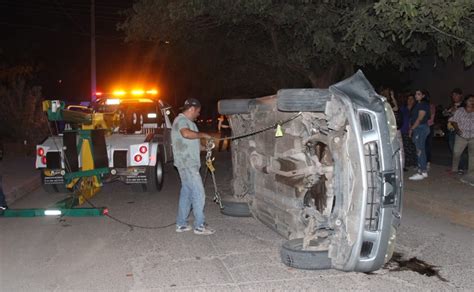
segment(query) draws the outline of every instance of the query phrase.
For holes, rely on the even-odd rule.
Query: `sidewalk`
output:
[[[17,200],[41,186],[39,170],[35,169],[35,157],[5,157],[0,162],[0,174],[2,177],[2,187],[6,197],[7,204],[10,205]]]
[[[443,217],[454,223],[469,227],[474,229],[474,187],[464,183],[460,182],[458,175],[448,175],[447,171],[450,167],[440,165],[432,164],[428,178],[421,181],[411,181],[407,178],[415,172],[411,171],[406,171],[404,178],[405,191],[403,201],[404,207],[415,209],[437,217]]]

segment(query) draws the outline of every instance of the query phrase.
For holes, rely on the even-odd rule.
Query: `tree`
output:
[[[253,0],[243,1],[215,0],[211,1],[201,0],[139,0],[128,13],[128,19],[118,27],[125,32],[128,41],[144,40],[156,42],[166,42],[184,54],[173,56],[188,64],[193,64],[197,61],[209,72],[214,72],[214,82],[229,81],[228,76],[232,76],[229,87],[236,86],[240,83],[256,86],[256,79],[274,89],[292,84],[296,85],[305,80],[315,87],[326,87],[341,78],[354,72],[355,67],[395,65],[402,70],[415,66],[420,54],[433,54],[445,59],[459,52],[468,67],[472,64],[474,56],[474,32],[473,28],[474,0],[453,0],[449,1],[431,0],[329,1],[303,1]]]
[[[5,63],[0,63],[0,124],[2,125],[0,135],[6,137],[14,142],[22,142],[26,140],[28,144],[35,144],[41,141],[47,135],[47,120],[45,115],[42,111],[41,87],[34,85],[33,79],[35,72],[34,66],[25,64],[9,65]]]

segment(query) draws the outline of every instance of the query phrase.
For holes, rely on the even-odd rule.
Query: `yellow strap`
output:
[[[206,163],[207,166],[210,171],[213,172],[215,171],[215,169],[213,165],[211,160],[207,160]]]

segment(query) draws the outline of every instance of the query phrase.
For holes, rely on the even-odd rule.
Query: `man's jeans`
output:
[[[468,172],[470,175],[474,175],[474,138],[467,139],[460,136],[456,134],[455,141],[453,150],[452,171],[456,172],[457,170],[461,168],[460,162],[467,145],[469,158],[468,167]]]
[[[203,183],[199,171],[199,167],[192,167],[185,169],[178,169],[181,180],[181,188],[179,201],[178,214],[176,224],[179,226],[184,226],[188,224],[187,219],[192,207],[194,218],[194,228],[198,228],[204,226],[205,220],[204,212],[205,194]]]
[[[419,172],[427,172],[427,165],[426,148],[425,150],[426,144],[426,140],[430,132],[430,127],[426,124],[421,124],[415,128],[412,133],[412,138],[416,148],[417,154],[417,158],[418,168]]]

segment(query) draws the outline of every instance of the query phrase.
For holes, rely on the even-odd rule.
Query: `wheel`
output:
[[[161,190],[163,186],[164,179],[163,160],[163,147],[159,145],[159,151],[156,156],[156,165],[154,166],[148,166],[146,171],[147,181],[146,185],[146,189],[148,192],[161,191]]]
[[[222,202],[224,209],[221,209],[221,213],[228,216],[237,217],[252,217],[248,204],[243,202],[234,202],[224,201]]]
[[[228,100],[220,100],[218,103],[218,112],[221,114],[227,115],[238,114],[245,114],[250,113],[250,101],[253,99],[230,99]]]
[[[147,166],[145,171],[146,179],[147,177],[147,182],[143,184],[132,184],[132,191],[137,192],[157,192],[161,191],[163,185],[164,179],[163,159],[162,152],[162,146],[159,146],[159,151],[156,156],[156,166]]]
[[[302,250],[303,244],[303,238],[289,240],[283,244],[280,251],[281,259],[284,264],[288,266],[300,269],[314,270],[325,269],[329,269],[332,267],[331,260],[328,256],[328,251],[326,250],[321,251],[307,250]]]
[[[277,106],[278,110],[282,111],[295,112],[303,111],[308,112],[325,112],[326,103],[330,100],[330,92],[326,89],[283,89],[278,91],[277,96]]]

